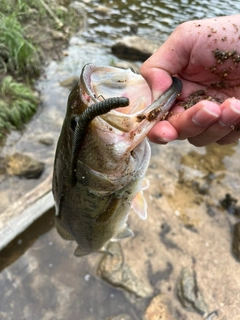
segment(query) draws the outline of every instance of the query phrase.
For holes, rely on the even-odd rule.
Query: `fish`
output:
[[[53,171],[53,184],[52,188],[55,204],[55,225],[58,232],[64,239],[76,241],[77,245],[74,256],[82,256],[97,252],[106,252],[112,254],[107,249],[107,244],[111,241],[116,241],[133,236],[133,233],[127,224],[129,213],[133,209],[142,220],[147,219],[147,203],[143,193],[149,184],[145,176],[151,156],[151,150],[147,135],[151,128],[159,121],[165,118],[181,92],[182,86],[180,79],[172,77],[172,84],[169,89],[162,93],[159,98],[152,102],[152,93],[144,78],[130,69],[122,69],[110,66],[97,66],[90,63],[85,65],[82,69],[79,81],[69,94],[65,118],[63,123],[56,150]]]

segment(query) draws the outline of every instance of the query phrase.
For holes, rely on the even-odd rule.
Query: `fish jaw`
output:
[[[90,123],[85,141],[79,154],[76,171],[78,181],[84,183],[83,179],[86,179],[86,175],[91,176],[99,182],[97,189],[90,189],[94,192],[100,192],[101,185],[105,185],[101,192],[106,194],[115,191],[125,185],[132,179],[140,165],[148,155],[144,154],[140,148],[135,149],[146,137],[148,133],[155,123],[165,117],[166,114],[174,103],[181,90],[181,80],[173,78],[172,86],[155,101],[151,104],[151,92],[147,83],[140,75],[134,73],[130,70],[125,70],[112,67],[97,67],[89,63],[83,68],[79,85],[82,99],[86,106],[91,106],[93,102],[103,101],[103,97],[107,99],[114,97],[127,97],[130,102],[129,106],[122,108],[118,108],[96,118]]]
[[[132,70],[128,69],[123,69],[107,66],[96,66],[92,64],[87,64],[83,67],[80,79],[80,83],[82,87],[82,91],[86,93],[86,96],[90,97],[93,103],[95,103],[103,99],[107,99],[113,97],[126,97],[130,99],[130,104],[128,108],[121,109],[121,113],[133,113],[138,106],[133,105],[137,102],[139,96],[139,92],[141,92],[141,96],[145,98],[144,105],[146,106],[150,105],[152,99],[151,95],[151,91],[148,85],[142,76],[133,72]],[[85,103],[89,103],[89,98],[87,98]]]
[[[168,90],[160,94],[158,99],[152,102],[152,96],[151,91],[147,83],[142,76],[133,72],[129,69],[126,70],[112,67],[96,67],[92,64],[88,64],[83,69],[80,82],[88,96],[95,102],[112,97],[124,97],[128,98],[130,102],[127,107],[114,109],[98,118],[100,118],[105,121],[105,124],[102,122],[96,126],[103,128],[107,125],[110,126],[111,133],[109,136],[106,130],[101,129],[98,134],[102,131],[107,135],[107,139],[111,139],[114,133],[119,136],[119,141],[129,142],[129,147],[131,152],[147,135],[153,126],[159,121],[165,118],[177,97],[181,93],[182,85],[180,79],[174,78],[172,84]]]

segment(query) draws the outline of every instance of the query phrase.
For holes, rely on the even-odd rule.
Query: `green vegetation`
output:
[[[12,129],[20,129],[27,122],[37,109],[37,100],[31,88],[36,78],[40,75],[41,66],[52,49],[44,49],[52,46],[54,53],[56,49],[54,41],[58,41],[59,48],[62,48],[62,44],[71,33],[79,29],[80,20],[76,12],[69,8],[64,8],[57,0],[0,0],[0,139],[8,132]],[[55,40],[52,35],[56,31],[61,33],[63,38]],[[69,0],[59,0],[62,4],[69,5]]]
[[[5,16],[2,14],[0,14],[0,70],[4,73],[8,72],[12,74],[19,75],[30,76],[34,76],[39,74],[40,66],[40,62],[38,52],[35,46],[28,40],[24,36],[24,31],[22,27],[18,21],[15,12],[9,16]]]
[[[4,137],[4,134],[8,132],[12,129],[21,129],[24,123],[26,123],[35,112],[39,103],[38,99],[31,89],[25,85],[14,81],[11,76],[6,76],[3,80],[0,87],[0,138]]]

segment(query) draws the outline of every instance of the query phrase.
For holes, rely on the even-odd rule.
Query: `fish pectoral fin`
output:
[[[117,210],[121,202],[121,199],[113,196],[111,196],[106,204],[104,209],[102,213],[97,217],[96,222],[107,222]]]
[[[134,236],[134,234],[130,229],[126,227],[125,229],[120,232],[111,239],[111,241],[116,241],[130,237]]]
[[[142,190],[137,193],[132,202],[132,206],[133,210],[137,213],[140,218],[140,219],[144,220],[147,219],[147,203],[145,198],[143,194],[143,192]]]
[[[75,240],[75,238],[63,227],[59,218],[57,217],[55,217],[55,226],[59,234],[63,239],[68,240]]]

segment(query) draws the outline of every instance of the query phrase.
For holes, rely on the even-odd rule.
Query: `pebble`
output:
[[[115,43],[112,47],[112,52],[118,57],[122,59],[145,61],[147,59],[156,51],[159,46],[159,45],[154,43],[147,39],[138,36],[132,35],[134,36],[127,36],[122,38]]]
[[[120,287],[128,292],[133,293],[136,297],[140,297],[145,298],[151,296],[153,292],[153,289],[139,278],[135,276],[133,272],[124,260],[122,250],[118,242],[114,242],[109,244],[108,250],[114,255],[105,254],[99,265],[98,270],[98,276],[100,277],[112,285],[116,287]]]
[[[24,177],[28,179],[36,179],[40,177],[44,170],[45,164],[27,155],[20,153],[15,153],[6,157],[7,170],[7,174],[17,176]]]
[[[161,294],[156,296],[150,301],[150,303],[146,309],[145,314],[144,320],[174,320],[170,314],[167,305],[164,303],[163,298]]]
[[[197,283],[196,274],[194,270],[183,268],[180,275],[177,285],[177,296],[182,305],[187,309],[187,310],[196,312],[203,316],[209,313],[208,308],[203,298],[203,296],[199,288]]]
[[[40,141],[38,142],[47,146],[50,146],[54,144],[54,140],[52,136],[53,135],[45,134],[41,137],[40,137],[38,141]]]

